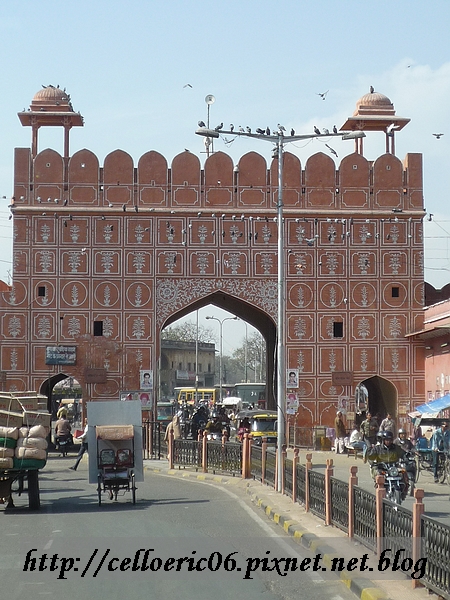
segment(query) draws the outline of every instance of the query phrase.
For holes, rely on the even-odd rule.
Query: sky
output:
[[[31,129],[21,126],[16,113],[28,108],[35,93],[47,84],[58,85],[69,92],[74,109],[84,116],[85,126],[71,130],[71,154],[84,147],[94,152],[102,163],[106,155],[119,148],[129,153],[136,162],[148,150],[157,150],[169,160],[187,149],[205,159],[204,139],[194,134],[199,120],[207,121],[206,95],[214,94],[215,102],[210,107],[210,124],[274,128],[279,123],[299,134],[342,125],[371,86],[391,99],[398,115],[412,120],[396,137],[396,155],[402,160],[409,151],[424,154],[424,204],[428,215],[425,219],[425,280],[439,289],[450,282],[449,123],[450,73],[450,1],[444,0],[419,1],[301,0],[208,0],[73,0],[68,4],[55,0],[5,0],[0,3],[0,141],[0,199],[0,238],[0,280],[12,281],[11,253],[12,223],[8,207],[12,195],[14,148],[31,146]],[[326,151],[325,142],[332,146],[340,158],[353,151],[354,143],[333,139],[291,144],[285,148],[304,161],[315,152]],[[236,163],[245,152],[256,151],[270,161],[272,144],[238,137],[230,146],[216,139],[213,149],[227,152]],[[49,147],[63,153],[63,132],[57,127],[39,132],[39,151]],[[364,142],[364,154],[370,161],[384,153],[384,134],[372,132]],[[242,336],[243,323],[229,324],[227,330]],[[444,134],[438,140],[433,133]]]

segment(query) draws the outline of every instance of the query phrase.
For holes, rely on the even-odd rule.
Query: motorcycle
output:
[[[375,464],[378,474],[384,476],[385,483],[386,497],[387,499],[396,504],[400,505],[407,495],[409,484],[409,478],[405,467],[400,462],[389,464],[380,462]]]
[[[60,453],[62,457],[66,457],[68,453],[69,449],[72,445],[73,441],[72,435],[65,435],[63,436],[57,436],[56,438],[56,442],[57,448]]]
[[[399,462],[400,466],[405,469],[408,477],[409,483],[409,495],[414,497],[414,492],[417,473],[417,469],[416,460],[414,452],[408,452],[405,453],[405,454]]]

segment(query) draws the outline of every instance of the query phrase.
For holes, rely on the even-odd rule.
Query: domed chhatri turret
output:
[[[18,116],[23,126],[32,126],[32,155],[34,158],[37,154],[38,128],[48,126],[59,126],[64,127],[65,133],[64,154],[65,158],[69,156],[69,132],[72,127],[77,126],[84,126],[84,121],[82,115],[74,111],[69,94],[58,86],[48,85],[43,87],[33,97],[29,110],[20,112],[19,111]]]
[[[409,123],[410,119],[396,116],[394,106],[390,99],[382,93],[376,92],[371,85],[370,91],[359,99],[356,104],[356,109],[351,117],[349,117],[339,130],[344,131],[383,131],[386,135],[386,152],[394,154],[394,132],[400,130]],[[362,154],[362,138],[359,140],[355,140],[360,153]]]

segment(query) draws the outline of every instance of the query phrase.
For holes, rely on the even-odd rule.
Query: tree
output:
[[[167,340],[189,342],[193,342],[197,341],[201,343],[216,343],[216,337],[213,329],[199,325],[198,330],[196,323],[187,320],[186,322],[165,328],[162,332],[162,339]]]
[[[266,345],[260,333],[255,332],[249,336],[244,344],[233,353],[233,358],[240,367],[240,371],[242,374],[240,381],[250,380],[257,381],[265,381],[266,369]],[[247,364],[247,369],[244,368]]]

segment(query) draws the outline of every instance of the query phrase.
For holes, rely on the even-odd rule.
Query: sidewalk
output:
[[[325,526],[324,521],[305,511],[303,507],[286,496],[275,492],[272,488],[253,480],[244,480],[239,477],[235,477],[223,475],[205,474],[186,469],[180,470],[176,469],[170,470],[166,460],[144,460],[144,469],[149,472],[210,483],[215,485],[231,487],[236,495],[243,498],[247,497],[265,513],[267,517],[276,523],[300,545],[311,550],[315,554],[321,553],[323,564],[330,568],[333,558],[344,558],[346,564],[356,557],[360,558],[365,554],[369,555],[366,564],[377,573],[378,558],[362,545],[350,539],[338,528]],[[413,589],[411,578],[403,574],[394,579],[387,579],[387,571],[383,580],[381,574],[371,579],[362,576],[359,571],[344,570],[336,575],[361,600],[424,600],[429,598],[428,590],[424,587]],[[358,466],[366,467],[362,461],[337,455],[337,462],[347,464],[349,469],[357,461]],[[314,454],[326,455],[335,453],[319,453],[313,452],[313,461],[314,465]],[[303,463],[304,452],[301,457]]]

